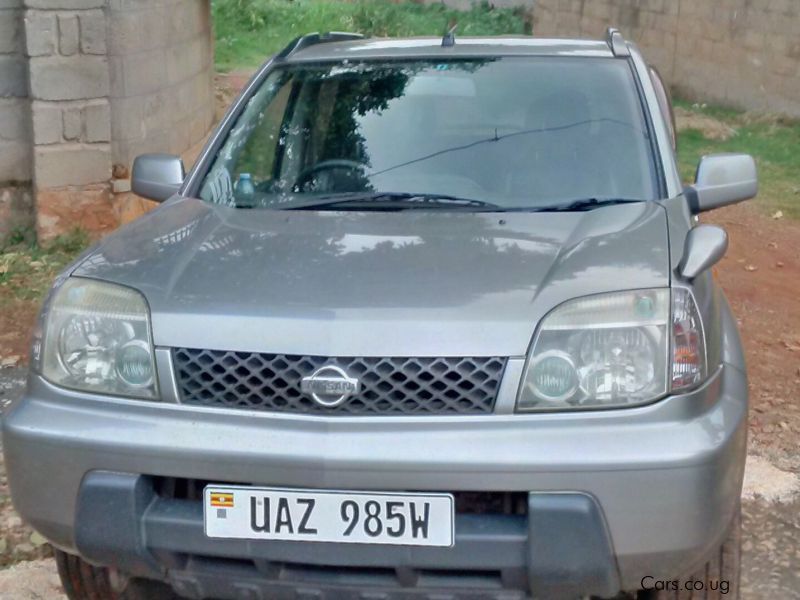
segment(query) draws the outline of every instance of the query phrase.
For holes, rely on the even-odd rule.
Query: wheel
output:
[[[54,553],[60,579],[69,600],[179,600],[179,596],[175,594],[169,586],[161,582],[137,578],[130,578],[118,575],[110,569],[102,567],[96,567],[76,556],[54,549]]]
[[[740,599],[741,551],[741,508],[737,507],[727,538],[704,567],[690,576],[677,579],[679,589],[659,590],[650,590],[639,593],[639,600],[720,600],[725,599],[736,600]],[[696,586],[689,585],[687,590],[687,582],[699,582]]]

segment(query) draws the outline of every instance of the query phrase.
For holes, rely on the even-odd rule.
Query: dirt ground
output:
[[[737,318],[746,352],[751,400],[749,458],[745,484],[743,562],[743,600],[800,598],[800,436],[800,276],[800,224],[762,215],[752,203],[717,211],[704,220],[724,226],[730,236],[730,250],[715,271]]]
[[[701,131],[704,137],[708,139],[722,141],[728,140],[736,134],[736,130],[728,124],[724,123],[713,117],[678,106],[674,109],[677,126],[679,130],[694,129]]]
[[[747,600],[800,598],[800,223],[783,218],[772,218],[759,209],[756,201],[716,211],[703,218],[705,222],[720,224],[728,231],[731,244],[727,255],[713,271],[725,291],[739,323],[747,356],[751,399],[750,428],[750,448],[744,492],[743,598]],[[46,545],[21,522],[11,507],[0,455],[0,599],[60,599],[54,567]],[[28,335],[37,308],[29,303],[0,316],[0,366],[5,358],[7,367],[0,367],[0,408],[20,391],[26,369],[12,365],[24,363]],[[237,73],[218,80],[219,113],[246,81],[248,74]],[[696,117],[678,114],[680,125],[702,129],[709,137],[729,135],[722,123],[687,121]]]
[[[0,367],[11,367],[26,363],[31,328],[39,308],[37,303],[25,302],[14,302],[0,311]]]
[[[730,302],[739,324],[746,352],[751,400],[750,430],[752,452],[766,456],[775,464],[789,470],[798,472],[798,442],[800,438],[800,301],[800,224],[782,219],[773,219],[760,213],[753,202],[717,211],[704,220],[721,225],[727,230],[730,240],[729,252],[714,271]]]

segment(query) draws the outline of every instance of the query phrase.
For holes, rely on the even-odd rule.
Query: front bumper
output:
[[[639,408],[579,414],[495,415],[485,417],[335,418],[280,416],[93,397],[59,389],[32,377],[26,398],[13,407],[3,426],[7,470],[14,502],[21,515],[54,544],[108,565],[121,556],[179,585],[182,577],[198,588],[182,590],[191,595],[219,594],[218,582],[234,578],[253,582],[265,579],[254,570],[247,578],[240,560],[248,560],[250,569],[274,558],[307,565],[370,568],[370,557],[405,572],[419,557],[437,559],[423,565],[483,573],[500,565],[500,589],[565,590],[563,581],[572,581],[571,592],[613,595],[617,588],[636,589],[644,576],[672,579],[698,566],[725,535],[740,495],[746,446],[747,385],[744,373],[726,364],[699,390]],[[421,552],[384,550],[333,552],[326,545],[208,542],[198,527],[197,506],[184,506],[185,500],[162,501],[147,492],[148,477],[144,475],[291,487],[370,490],[530,492],[528,514],[522,522],[491,523],[483,517],[456,523],[456,534],[489,533],[469,551],[425,557]],[[87,498],[104,498],[106,510],[140,537],[83,535],[99,515]],[[569,520],[549,517],[571,511],[572,501],[588,524],[574,534],[591,548],[607,546],[610,558],[597,549],[593,563],[582,565],[582,554],[563,540],[570,537]],[[95,481],[111,473],[133,474],[122,479],[141,491],[114,505],[107,496],[87,493]],[[540,503],[556,496],[567,499],[567,505]],[[483,542],[496,551],[478,551]]]
[[[527,515],[456,514],[454,546],[444,548],[325,543],[319,544],[276,541],[219,540],[206,537],[203,530],[203,506],[197,501],[168,498],[158,491],[153,478],[139,475],[93,471],[82,482],[77,511],[76,546],[82,557],[99,564],[111,564],[123,571],[156,578],[165,578],[182,594],[190,598],[291,597],[296,588],[315,589],[318,595],[360,598],[365,586],[371,593],[417,595],[469,587],[483,597],[523,597],[531,580],[539,598],[575,596],[587,589],[602,595],[614,595],[619,588],[613,553],[599,506],[590,495],[575,493],[534,493],[527,496]]]

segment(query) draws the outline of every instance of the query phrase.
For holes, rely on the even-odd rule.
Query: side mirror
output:
[[[185,177],[185,170],[182,160],[176,156],[164,154],[144,154],[135,159],[132,171],[131,188],[134,193],[145,198],[159,202],[163,202],[179,191]]]
[[[691,209],[695,214],[742,201],[755,197],[758,191],[758,181],[756,165],[754,160],[750,155],[742,154],[718,154],[705,156],[701,159],[697,171],[695,184],[687,188],[686,193]]]
[[[724,229],[714,225],[702,224],[691,229],[687,235],[684,246],[684,252],[678,270],[681,275],[690,280],[695,278],[700,274],[718,262],[724,255],[728,247],[728,237]]]

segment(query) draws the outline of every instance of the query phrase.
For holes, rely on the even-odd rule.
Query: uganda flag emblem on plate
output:
[[[232,493],[216,492],[212,491],[210,494],[210,506],[218,508],[234,508],[234,496]]]

